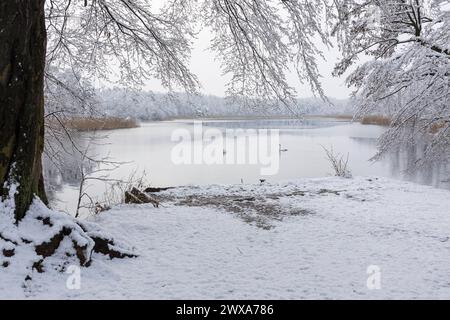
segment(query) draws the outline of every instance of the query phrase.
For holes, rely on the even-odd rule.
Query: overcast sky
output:
[[[198,77],[203,88],[202,93],[207,94],[211,94],[224,97],[226,88],[227,77],[222,75],[219,61],[215,61],[215,54],[208,49],[210,44],[211,34],[208,30],[203,30],[194,44],[194,49],[192,53],[191,69]],[[336,49],[327,50],[326,48],[323,48],[327,61],[318,60],[319,69],[322,75],[322,81],[323,87],[327,96],[342,99],[348,98],[351,92],[344,84],[345,77],[337,78],[332,76],[331,73],[339,55]],[[308,85],[303,85],[298,81],[297,76],[293,74],[288,77],[290,85],[296,89],[299,97],[311,97],[312,93]],[[154,91],[165,91],[158,81],[154,80],[147,83],[147,89]],[[157,10],[164,4],[164,0],[152,0],[152,7]],[[318,47],[322,48],[318,43]]]
[[[194,49],[192,53],[191,70],[198,76],[203,88],[202,93],[224,96],[227,76],[222,76],[222,72],[220,68],[220,62],[215,60],[215,53],[211,52],[208,48],[210,44],[210,33],[205,30],[200,33],[194,45]],[[337,60],[338,54],[337,50],[333,48],[330,51],[324,48],[327,61],[321,59],[318,61],[320,70],[323,77],[322,82],[325,92],[328,96],[341,99],[348,98],[351,90],[346,87],[344,83],[344,77],[340,78],[333,77],[331,74],[334,65]],[[309,97],[313,95],[308,84],[304,85],[300,84],[296,76],[293,74],[289,76],[289,81],[292,86],[296,88],[299,97]],[[150,90],[155,91],[165,91],[156,79],[148,82],[146,87]]]

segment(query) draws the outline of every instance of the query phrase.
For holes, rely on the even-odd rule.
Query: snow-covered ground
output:
[[[91,267],[80,269],[81,289],[68,289],[65,284],[70,274],[49,270],[43,273],[32,272],[32,281],[24,281],[15,267],[0,268],[0,298],[76,298],[223,299],[262,299],[345,298],[368,299],[393,298],[450,298],[450,191],[409,183],[381,178],[356,177],[352,179],[332,178],[308,179],[276,184],[193,187],[173,189],[156,194],[162,201],[162,207],[154,208],[150,205],[124,205],[90,218],[118,240],[133,246],[139,258],[111,259],[96,254]],[[368,289],[367,282],[369,275],[371,280],[380,279],[380,289]],[[371,275],[366,272],[370,267],[376,273]]]

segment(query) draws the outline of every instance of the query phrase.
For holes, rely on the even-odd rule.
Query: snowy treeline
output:
[[[354,114],[353,103],[349,100],[330,99],[328,102],[320,98],[298,98],[295,104],[287,108],[282,102],[266,104],[262,107],[237,98],[185,93],[158,93],[149,91],[120,87],[97,89],[88,81],[68,70],[54,71],[50,74],[51,78],[46,80],[46,114],[52,117],[64,118],[74,116],[93,116],[97,117],[110,116],[124,118],[128,117],[145,121],[150,120],[164,120],[185,117],[189,118],[200,117],[237,117],[282,116],[293,117],[303,114],[343,114],[350,115]]]
[[[53,71],[49,74],[52,78],[47,79],[45,91],[46,95],[46,113],[50,119],[54,117],[64,118],[74,116],[93,116],[97,117],[110,116],[124,118],[128,117],[145,121],[150,120],[164,120],[185,117],[189,118],[200,117],[239,117],[278,116],[294,117],[303,114],[338,115],[338,114],[353,115],[355,111],[352,101],[346,99],[342,100],[329,98],[329,102],[319,98],[297,98],[295,103],[288,108],[282,102],[266,104],[261,107],[248,101],[237,98],[185,93],[160,93],[130,88],[118,87],[99,89],[95,88],[91,82],[66,69],[62,71]]]
[[[97,96],[97,103],[96,110],[102,114],[109,116],[130,117],[142,120],[162,120],[186,117],[190,118],[195,117],[201,117],[272,116],[295,116],[299,114],[352,114],[351,107],[347,100],[333,100],[332,105],[318,98],[312,98],[298,99],[296,109],[287,109],[282,104],[276,105],[270,108],[259,108],[247,106],[238,100],[234,100],[211,95],[166,94],[143,91],[132,91],[128,89],[121,89],[115,88],[100,91]]]

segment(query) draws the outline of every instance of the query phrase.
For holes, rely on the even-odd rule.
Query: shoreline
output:
[[[250,295],[256,299],[369,299],[450,298],[450,292],[447,285],[449,257],[448,252],[450,218],[447,213],[450,202],[449,191],[391,179],[375,177],[356,177],[349,179],[331,177],[325,178],[293,180],[289,182],[275,184],[178,188],[155,193],[164,201],[164,206],[155,209],[151,204],[133,205],[120,205],[89,218],[87,222],[102,226],[118,243],[132,246],[137,254],[136,258],[111,260],[103,255],[95,254],[92,266],[82,269],[82,287],[78,290],[60,290],[66,286],[67,275],[52,268],[61,262],[62,258],[43,261],[46,272],[33,274],[33,287],[23,288],[24,268],[32,257],[21,252],[12,258],[15,268],[4,269],[0,275],[0,297],[39,299],[115,299],[125,297],[139,299],[245,299]],[[367,287],[367,269],[375,265],[381,270],[382,290],[372,290]],[[414,275],[414,281],[404,275]]]

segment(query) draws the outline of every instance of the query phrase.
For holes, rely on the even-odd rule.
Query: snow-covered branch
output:
[[[343,56],[342,61],[335,67],[335,74],[341,75],[357,62],[362,53],[374,57],[371,61],[360,65],[351,73],[347,80],[348,84],[357,88],[355,93],[359,110],[357,117],[372,113],[382,113],[392,118],[390,129],[381,137],[379,157],[389,150],[416,143],[420,139],[425,145],[424,156],[416,162],[414,166],[438,160],[448,159],[450,148],[450,3],[446,0],[399,0],[337,1],[339,20],[334,30],[339,40]]]

